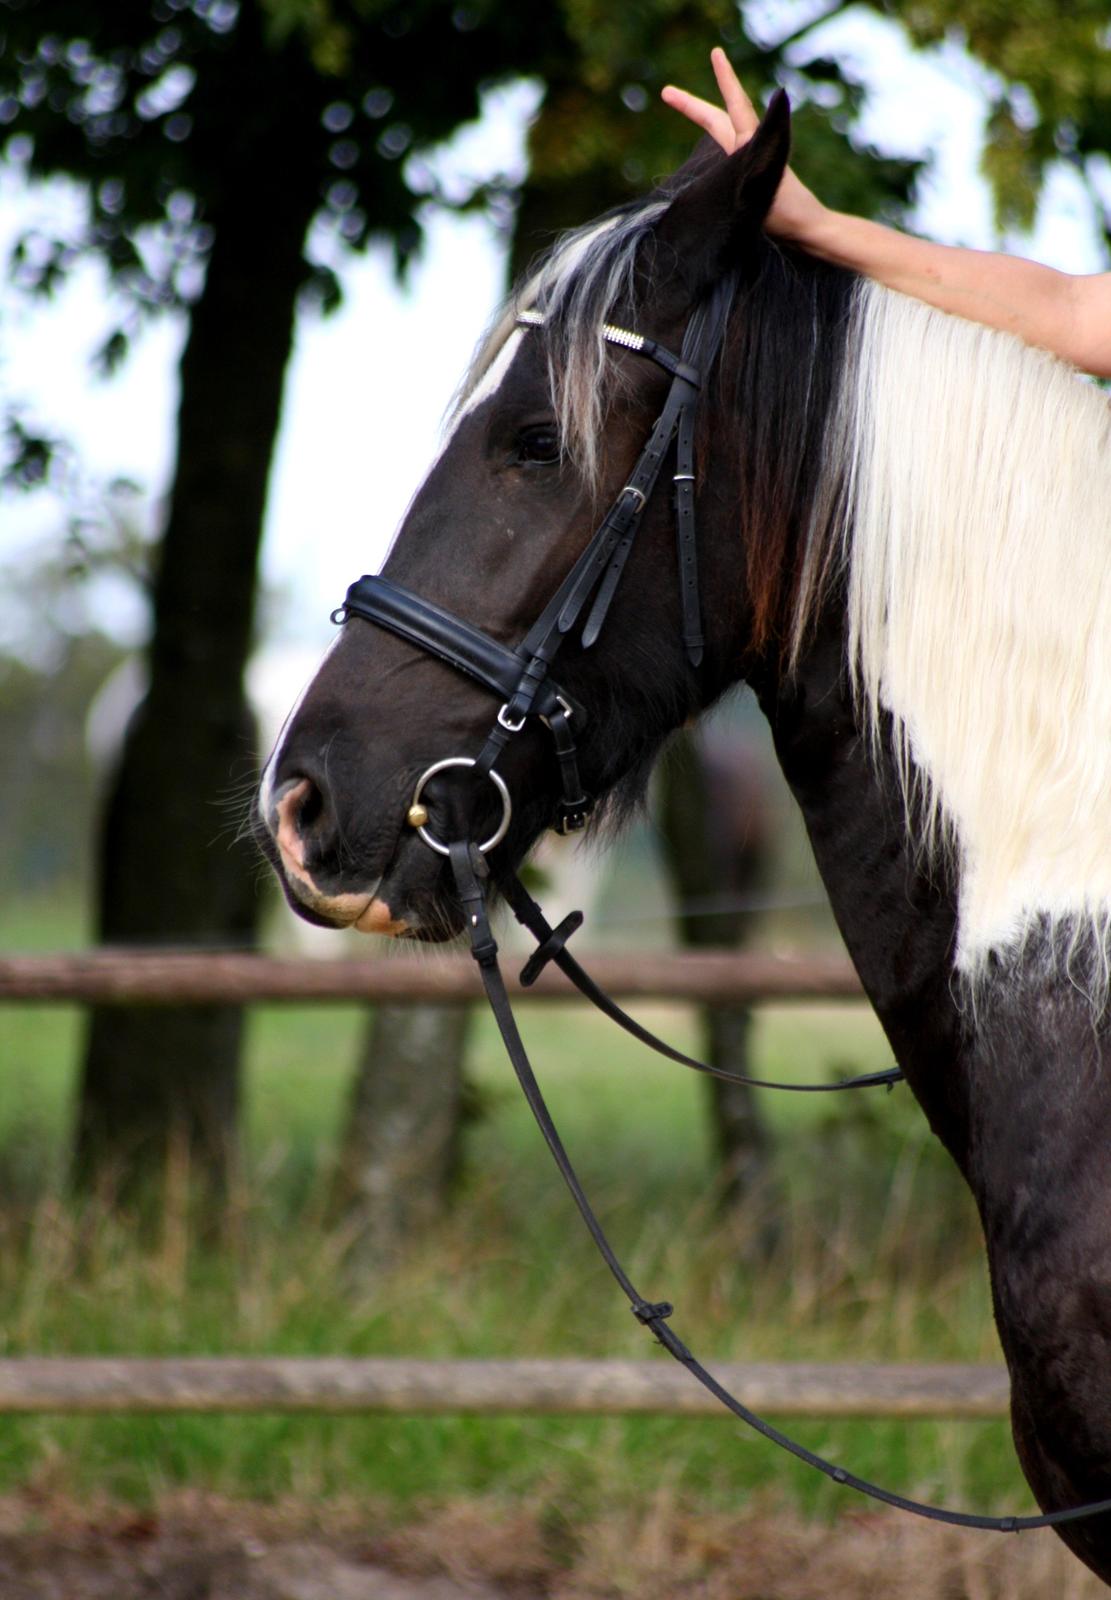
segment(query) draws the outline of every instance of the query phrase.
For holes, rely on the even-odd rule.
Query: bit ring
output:
[[[506,783],[496,770],[491,769],[486,775],[498,791],[502,804],[502,816],[494,833],[485,841],[476,847],[485,855],[496,847],[504,838],[508,830],[512,814],[512,803]],[[410,803],[410,811],[420,806],[423,789],[432,777],[445,770],[455,768],[472,769],[476,764],[475,758],[455,757],[442,760],[431,765],[417,781]],[[429,832],[426,825],[421,824],[416,827],[416,831],[425,844],[437,853],[447,856],[450,850]]]

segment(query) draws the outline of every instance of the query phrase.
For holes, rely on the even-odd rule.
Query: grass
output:
[[[80,1017],[64,1008],[0,1009],[0,1350],[4,1353],[268,1353],[442,1356],[651,1356],[652,1346],[597,1260],[531,1124],[489,1021],[478,1023],[468,1061],[488,1113],[467,1132],[465,1175],[445,1222],[388,1272],[354,1278],[345,1262],[346,1237],[326,1220],[330,1166],[364,1014],[357,1007],[257,1008],[249,1023],[244,1180],[228,1245],[204,1249],[172,1207],[154,1239],[65,1198],[62,1180]],[[521,1012],[560,1127],[606,1225],[645,1294],[677,1302],[676,1327],[701,1356],[722,1359],[888,1360],[997,1358],[981,1249],[971,1204],[905,1090],[845,1097],[765,1097],[778,1154],[774,1204],[723,1220],[715,1207],[702,1084],[644,1053],[590,1013],[527,1006]],[[149,1503],[176,1486],[261,1498],[361,1495],[400,1508],[468,1495],[550,1504],[571,1519],[661,1493],[723,1511],[770,1493],[813,1515],[846,1508],[846,1495],[737,1428],[723,1420],[503,1418],[6,1419],[0,1430],[0,1492],[28,1485]],[[803,1442],[901,1491],[985,1507],[1028,1505],[1005,1425],[816,1421],[792,1429]],[[770,1076],[875,1069],[890,1063],[876,1024],[859,1007],[764,1009],[754,1025],[754,1066]],[[0,947],[59,947],[67,931],[42,907],[24,919],[19,940],[0,922]],[[678,1043],[694,1044],[691,1020],[680,1008],[644,1007],[645,1020]],[[770,1220],[778,1236],[772,1260],[755,1259],[752,1242]]]

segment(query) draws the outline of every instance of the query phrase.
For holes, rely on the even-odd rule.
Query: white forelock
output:
[[[515,328],[520,310],[543,307],[552,401],[564,450],[591,486],[596,483],[601,461],[600,441],[604,433],[609,378],[613,377],[604,328],[614,308],[631,295],[638,251],[652,225],[666,207],[663,201],[649,200],[562,237],[536,271],[498,313],[482,341],[455,399],[452,420],[467,410]]]

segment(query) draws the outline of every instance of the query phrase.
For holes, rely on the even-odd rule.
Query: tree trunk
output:
[[[100,844],[98,938],[108,943],[252,945],[255,933],[257,864],[251,845],[237,838],[235,797],[254,770],[254,739],[242,681],[252,638],[257,563],[267,485],[299,290],[305,278],[303,239],[319,198],[315,182],[299,172],[295,154],[297,112],[289,106],[288,153],[270,148],[261,169],[249,144],[226,152],[233,203],[206,219],[215,231],[203,293],[193,309],[180,371],[177,464],[154,589],[148,694],[130,727],[107,807]],[[160,1183],[169,1151],[179,1149],[217,1194],[226,1187],[237,1139],[241,1013],[236,1007],[209,1006],[160,1011],[95,1009],[90,1020],[77,1117],[73,1175],[79,1186],[129,1198]],[[244,38],[244,71],[259,60]]]
[[[738,895],[755,887],[765,873],[764,843],[754,807],[746,818],[745,784],[729,781],[729,773],[711,774],[700,743],[685,731],[669,748],[660,766],[659,816],[665,866],[679,905],[677,917],[682,944],[695,948],[740,946],[745,940],[745,916],[736,906],[713,909],[715,899]],[[713,1144],[719,1163],[719,1190],[722,1206],[731,1208],[769,1186],[772,1166],[770,1136],[751,1087],[709,1078],[707,1085]],[[722,1070],[747,1074],[750,1012],[744,1006],[706,1006],[702,1013],[703,1058]]]
[[[337,1207],[352,1232],[351,1257],[356,1266],[376,1266],[395,1257],[408,1241],[441,1214],[459,1163],[459,1133],[462,1107],[464,1047],[471,1008],[459,1005],[380,1005],[370,1021],[339,1159],[335,1195]]]
[[[713,1146],[718,1164],[717,1190],[723,1210],[736,1206],[767,1183],[771,1167],[771,1141],[756,1099],[756,1092],[747,1085],[709,1078],[706,1085]],[[752,1012],[746,1006],[705,1006],[702,1016],[703,1059],[724,1070],[744,1074],[751,1071],[748,1046]]]

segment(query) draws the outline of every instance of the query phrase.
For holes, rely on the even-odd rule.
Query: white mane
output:
[[[1052,945],[1101,1011],[1107,1000],[1111,893],[1111,415],[1105,394],[1061,363],[1007,336],[949,316],[873,285],[862,285],[857,303],[857,346],[847,372],[837,435],[849,448],[843,556],[847,573],[850,664],[871,737],[878,738],[882,713],[891,714],[908,815],[927,848],[951,847],[960,866],[957,969],[974,981],[984,973],[990,954],[1017,954],[1036,929],[1052,929]]]

